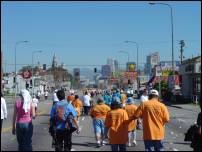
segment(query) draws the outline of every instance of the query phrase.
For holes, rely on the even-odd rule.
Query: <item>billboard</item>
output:
[[[127,62],[127,66],[126,64],[127,68],[126,66],[127,71],[131,72],[135,72],[136,70],[136,63],[134,62]]]

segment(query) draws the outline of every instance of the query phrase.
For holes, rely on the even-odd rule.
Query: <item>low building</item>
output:
[[[183,61],[179,71],[181,76],[182,76],[182,93],[184,97],[192,100],[193,101],[198,101],[200,96],[201,96],[201,56],[199,56],[189,59]]]

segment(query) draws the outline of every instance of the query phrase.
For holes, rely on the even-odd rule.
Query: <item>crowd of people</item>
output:
[[[92,117],[92,124],[94,131],[97,147],[100,147],[106,144],[111,144],[111,151],[126,151],[127,147],[138,145],[136,138],[136,129],[142,129],[143,133],[143,139],[146,151],[160,151],[164,150],[163,142],[165,131],[165,125],[169,120],[169,115],[167,107],[160,101],[158,91],[153,89],[149,90],[144,90],[138,105],[135,101],[132,94],[122,89],[102,90],[83,90],[83,95],[79,97],[76,91],[66,92],[62,89],[54,90],[52,100],[53,102],[50,114],[50,125],[49,132],[52,137],[52,146],[57,151],[71,151],[72,147],[72,133],[75,132],[79,134],[80,130],[79,123],[80,115]],[[12,133],[17,136],[18,146],[18,151],[32,151],[32,142],[33,128],[32,119],[35,119],[37,108],[39,101],[35,95],[32,98],[28,90],[20,90],[20,98],[15,103],[14,108]],[[1,94],[1,126],[2,128],[3,119],[7,119],[7,113],[5,100]],[[198,122],[199,129],[198,133],[201,137],[201,114],[196,122]],[[48,97],[44,98],[48,100]]]

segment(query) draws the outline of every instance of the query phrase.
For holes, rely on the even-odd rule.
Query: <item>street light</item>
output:
[[[173,40],[174,42],[173,37],[173,14],[171,5],[170,5],[166,3],[151,2],[148,3],[151,5],[157,4],[164,5],[165,5],[169,7],[171,11],[171,30],[172,44],[172,68],[173,74],[173,76],[175,71],[174,70],[174,44]]]
[[[125,43],[134,43],[136,45],[137,49],[137,74],[139,77],[138,72],[139,74],[138,69],[138,52],[139,46],[137,42],[131,41],[125,41]],[[137,76],[137,90],[139,93],[139,80]]]
[[[16,63],[16,53],[17,45],[21,43],[25,43],[29,42],[26,40],[24,41],[19,41],[15,43],[15,78],[14,76],[15,80],[15,97],[16,99],[17,89],[17,76]]]
[[[38,51],[33,51],[32,54],[32,97],[34,94],[34,77],[33,79],[34,75],[33,71],[34,65],[33,66],[34,63],[34,54],[37,53],[41,53],[43,51],[40,50]]]
[[[124,51],[118,51],[118,53],[126,53],[128,56],[128,63],[129,61],[129,56],[130,56],[128,52]]]

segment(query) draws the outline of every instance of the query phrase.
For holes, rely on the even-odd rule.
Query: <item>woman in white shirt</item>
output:
[[[32,103],[35,108],[35,114],[37,110],[37,108],[39,101],[36,97],[36,95],[33,95]]]
[[[1,92],[1,132],[2,130],[3,120],[7,118],[7,109],[5,99],[4,100],[3,96]]]

